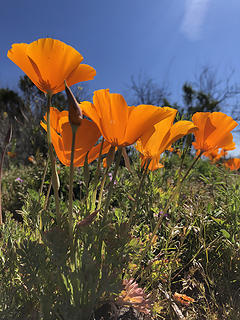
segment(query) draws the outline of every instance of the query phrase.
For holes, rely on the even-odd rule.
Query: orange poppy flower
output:
[[[224,163],[225,167],[230,169],[231,170],[239,170],[240,166],[240,159],[238,158],[231,158],[233,159],[229,159]]]
[[[144,155],[140,153],[141,165],[141,167],[146,168],[147,164],[149,170],[154,171],[158,169],[163,168],[164,166],[163,164],[159,162],[160,160],[160,155],[159,157],[155,157],[145,156]],[[149,165],[148,163],[149,161]]]
[[[235,145],[232,134],[230,132],[239,124],[229,116],[221,112],[212,112],[214,113],[206,112],[198,112],[193,115],[192,119],[193,123],[197,126],[199,130],[194,133],[195,137],[195,142],[193,142],[194,148],[200,152],[212,151],[221,148],[228,150],[234,149]]]
[[[227,155],[228,151],[224,149],[215,149],[215,150],[204,152],[206,153],[203,153],[204,156],[209,158],[211,162],[215,163],[216,162]],[[235,149],[235,143],[234,146],[231,150]]]
[[[52,141],[55,151],[60,162],[66,166],[70,166],[71,157],[72,135],[72,129],[69,120],[68,115],[68,111],[63,111],[61,112],[55,108],[51,107],[50,110],[50,124]],[[78,128],[76,134],[75,146],[74,159],[74,166],[76,167],[84,165],[85,158],[88,152],[88,163],[89,163],[96,159],[99,155],[101,143],[95,145],[100,137],[101,135],[99,130],[97,126],[93,122],[86,119],[83,119],[80,126]],[[111,146],[108,142],[104,142],[102,151],[102,155],[108,152]],[[41,122],[41,126],[47,131],[47,125],[43,122]],[[44,116],[45,120],[46,120],[46,115]]]
[[[205,152],[204,155],[205,156],[213,163],[217,162],[222,156],[220,152],[219,153],[219,149],[217,149],[207,152]]]
[[[43,38],[29,44],[25,43],[21,43],[13,44],[7,55],[9,59],[10,59],[23,70],[36,86],[42,91],[46,93],[55,94],[64,90],[64,79],[68,84],[70,86],[79,82],[93,79],[96,74],[95,69],[88,65],[82,64],[81,63],[83,59],[82,55],[70,46],[58,40],[47,38]]]
[[[162,108],[150,105],[140,105],[136,107],[132,106],[133,107],[128,106],[122,95],[118,94],[111,94],[108,89],[103,89],[94,92],[93,103],[86,101],[82,102],[80,106],[84,114],[95,122],[105,140],[114,146],[128,146],[136,142],[142,134],[156,123],[167,117],[171,114],[171,108]]]
[[[167,108],[171,110],[171,116],[165,119],[154,125],[154,127],[144,133],[137,142],[136,148],[141,154],[141,165],[143,166],[146,161],[151,160],[148,168],[153,171],[159,168],[163,167],[163,165],[159,163],[161,154],[170,146],[176,141],[185,135],[193,132],[197,129],[192,122],[188,121],[180,121],[174,124],[173,124],[177,111],[176,109]]]

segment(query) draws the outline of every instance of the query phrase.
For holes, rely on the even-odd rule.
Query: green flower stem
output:
[[[59,181],[56,168],[56,162],[53,150],[53,147],[51,139],[51,135],[50,116],[51,96],[51,94],[48,94],[47,97],[47,138],[49,150],[49,154],[51,163],[52,173],[52,179],[54,192],[56,211],[56,217],[57,223],[59,226],[61,222],[60,211],[60,206],[58,190],[59,188]]]
[[[99,195],[98,199],[98,203],[97,210],[99,210],[101,206],[103,193],[106,180],[109,170],[109,168],[113,161],[115,156],[115,147],[111,147],[109,151],[106,159],[107,165],[101,182]],[[100,170],[100,169],[101,168],[97,169]]]
[[[190,166],[182,179],[181,178],[182,167],[181,166],[178,173],[179,176],[178,177],[177,183],[175,188],[173,188],[173,190],[177,189],[179,191],[178,196],[179,199],[181,191],[181,187],[184,181],[187,177],[194,166],[195,164],[199,159],[203,153],[203,151],[200,152],[200,153],[194,160]],[[182,162],[181,165],[182,166]],[[176,200],[178,201],[178,199]]]
[[[112,194],[113,190],[113,187],[116,177],[120,162],[122,154],[122,147],[119,147],[118,150],[118,154],[116,160],[116,162],[113,174],[112,179],[109,186],[108,194],[106,202],[105,207],[104,213],[106,214],[108,211]]]
[[[132,221],[136,211],[142,187],[145,179],[148,172],[148,168],[150,164],[151,160],[152,159],[148,159],[144,165],[144,170],[140,181],[139,186],[136,193],[134,204],[129,217],[129,227],[131,227]]]
[[[97,172],[99,173],[100,172],[101,160],[102,153],[104,141],[104,138],[102,138],[102,139],[99,155],[97,165]]]
[[[94,211],[95,210],[96,202],[98,182],[100,174],[101,157],[102,153],[103,146],[104,140],[104,139],[103,137],[101,144],[98,160],[97,164],[97,168],[94,180],[94,186],[95,188],[93,192],[92,199],[92,211]],[[99,209],[99,203],[98,201],[98,205],[97,209]],[[100,204],[101,206],[101,202],[100,200]],[[101,197],[102,199],[102,194]]]
[[[49,158],[47,158],[46,164],[45,166],[43,175],[40,188],[39,193],[39,203],[40,203],[42,195],[44,183],[45,181],[47,171],[49,160]],[[44,210],[41,210],[39,214],[39,228],[41,234],[42,228],[42,211]],[[40,234],[40,238],[41,240],[41,236]]]
[[[103,192],[107,176],[109,170],[108,166],[105,170],[105,172],[101,182],[100,190],[98,200],[97,210],[99,210],[101,206]]]
[[[3,165],[3,164],[6,151],[6,145],[5,145],[1,156],[0,165],[0,225],[4,224],[3,223],[2,216],[2,191],[1,187],[2,183]]]
[[[181,159],[181,161],[179,169],[177,173],[178,177],[178,179],[177,183],[178,185],[181,179],[181,175],[183,167],[184,160],[188,150],[188,145],[185,149],[184,147],[183,153]]]
[[[202,155],[202,152],[200,152],[200,153],[194,160],[184,176],[180,182],[180,186],[176,186],[168,200],[168,201],[153,231],[148,243],[144,249],[141,255],[139,260],[140,262],[144,259],[146,254],[150,247],[152,243],[152,241],[158,230],[172,202],[175,198],[178,192],[184,181],[190,172],[193,167]],[[134,277],[137,271],[137,269],[133,272],[132,277]]]
[[[78,126],[71,124],[72,130],[72,138],[71,157],[70,167],[69,184],[69,211],[68,209],[69,215],[69,231],[71,247],[71,256],[73,257],[73,214],[73,186],[74,168],[74,158],[75,142],[76,134]]]
[[[46,164],[44,170],[42,179],[40,188],[39,192],[40,196],[42,195],[44,183],[45,181],[47,171],[49,162],[49,158],[47,158]]]
[[[51,177],[48,188],[47,193],[45,199],[43,210],[47,210],[49,198],[52,185],[52,175]]]
[[[186,178],[192,169],[193,167],[202,155],[203,153],[203,152],[202,150],[199,154],[194,160],[191,165],[188,169],[186,173],[182,179],[180,184],[184,183],[183,182]]]

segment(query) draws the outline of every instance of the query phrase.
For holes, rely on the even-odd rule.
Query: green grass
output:
[[[148,174],[142,186],[138,192],[142,173],[134,154],[131,174],[124,166],[119,169],[111,200],[109,213],[105,216],[100,210],[95,221],[85,227],[78,227],[78,223],[91,213],[90,199],[94,190],[95,165],[90,166],[90,183],[88,187],[84,181],[82,170],[76,170],[74,181],[74,215],[76,226],[74,233],[77,268],[72,268],[69,258],[69,243],[67,228],[67,211],[68,179],[69,169],[59,165],[61,209],[63,220],[61,228],[56,226],[53,195],[48,199],[44,196],[38,197],[44,168],[40,160],[36,165],[12,167],[4,172],[3,187],[3,208],[5,215],[5,224],[1,226],[0,313],[0,319],[34,319],[42,315],[43,319],[84,319],[84,314],[89,313],[106,301],[113,300],[120,293],[122,278],[130,278],[133,273],[140,286],[150,293],[153,304],[152,319],[179,319],[182,313],[187,319],[227,319],[236,320],[240,318],[240,212],[240,175],[200,159],[173,198],[172,193],[179,180],[179,169],[182,161],[175,154],[165,159],[165,168]],[[172,299],[175,292],[187,295],[196,301],[186,306]],[[161,223],[157,231],[155,241],[141,260],[144,249],[149,245],[149,240],[159,218]],[[193,161],[192,156],[186,156],[182,171],[182,175]],[[45,195],[50,181],[50,175],[48,170],[43,190]],[[110,180],[108,176],[103,197],[103,208]],[[23,222],[17,222],[11,217],[21,213]],[[162,218],[164,209],[169,202],[168,210]],[[24,182],[15,181],[19,176]]]

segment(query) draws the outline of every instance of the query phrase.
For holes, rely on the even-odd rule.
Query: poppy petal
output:
[[[96,70],[92,67],[88,65],[84,64],[79,64],[79,66],[70,73],[66,79],[68,86],[72,86],[74,84],[84,81],[92,80],[96,75]]]
[[[219,145],[219,147],[223,147],[228,144],[232,142],[228,133],[231,131],[238,125],[236,121],[235,121],[230,117],[223,113],[219,112],[212,112],[214,113],[210,114],[209,119],[215,128],[214,132],[208,135],[207,140],[209,145]],[[226,134],[227,134],[228,138],[224,139]]]
[[[194,122],[182,120],[180,121],[179,121],[172,126],[170,130],[170,135],[169,140],[167,144],[165,149],[169,147],[172,144],[184,136],[197,131],[199,129],[192,123]]]
[[[160,107],[149,105],[140,105],[136,107],[130,107],[128,125],[125,136],[125,140],[128,145],[135,143],[137,139],[138,139],[152,126],[166,118],[170,117],[174,114],[176,114],[176,110],[171,108],[165,107],[160,108]]]
[[[28,57],[26,52],[28,47],[28,44],[24,43],[20,43],[18,44],[13,44],[11,49],[9,50],[7,54],[8,58],[14,62],[18,67],[22,69],[24,73],[26,73],[31,80],[36,86],[38,83],[38,76],[35,71]]]
[[[108,89],[99,90],[94,92],[93,103],[95,107],[100,120],[100,124],[103,137],[108,141],[114,145],[120,145],[124,139],[127,124],[128,116],[128,107],[126,102],[122,95],[118,94],[110,94]]]
[[[101,143],[99,143],[91,149],[88,154],[88,163],[90,163],[98,158],[100,153],[101,147]],[[80,155],[78,158],[78,152],[76,152],[76,159],[74,162],[76,167],[77,166],[83,166],[84,164],[85,158],[87,153],[83,154],[85,155]],[[106,141],[104,141],[102,149],[102,155],[108,153],[109,149],[111,148],[111,144],[110,144]]]
[[[157,154],[161,154],[164,150],[165,142],[166,141],[168,140],[170,133],[169,131],[172,125],[177,112],[177,110],[173,109],[172,109],[169,117],[164,119],[160,121],[156,124],[153,126],[154,130],[150,129],[143,133],[143,134],[137,142],[136,149],[147,156],[153,157],[157,155]]]

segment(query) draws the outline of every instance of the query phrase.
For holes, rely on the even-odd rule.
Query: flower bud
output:
[[[83,116],[82,117],[82,112],[77,102],[75,97],[65,81],[65,91],[67,95],[69,106],[69,121],[71,125],[80,126]]]

